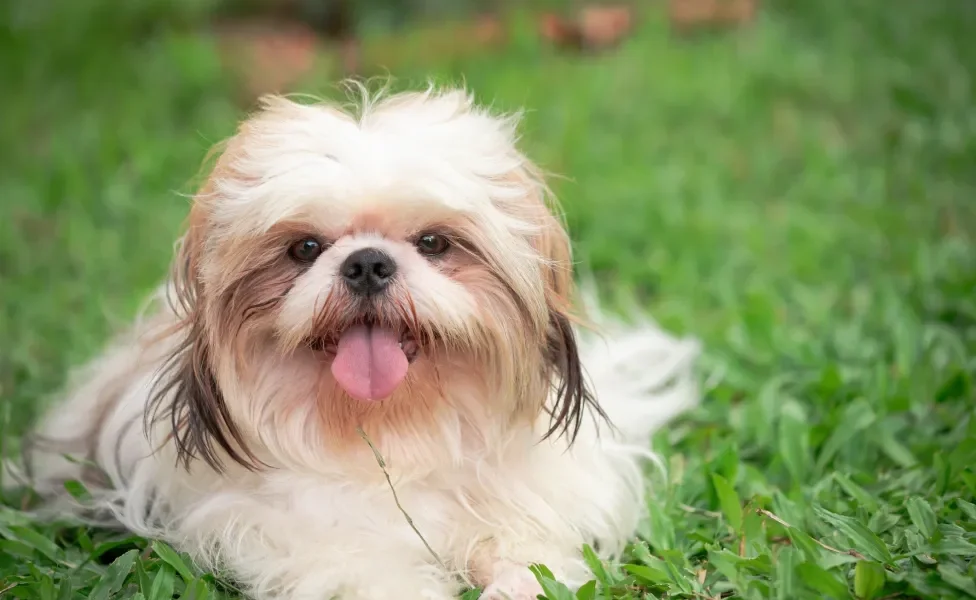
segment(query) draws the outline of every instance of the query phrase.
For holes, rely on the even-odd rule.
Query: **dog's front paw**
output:
[[[479,600],[535,600],[543,591],[535,577],[527,567],[511,565],[497,571],[494,581],[482,592]]]

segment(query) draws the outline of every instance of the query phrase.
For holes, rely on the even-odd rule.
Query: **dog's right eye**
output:
[[[450,244],[447,238],[442,235],[430,233],[419,236],[415,244],[421,253],[428,256],[438,256],[444,253],[448,248]]]
[[[323,245],[317,240],[313,238],[306,238],[293,243],[290,247],[288,253],[291,258],[299,262],[312,262],[318,258],[324,250]]]

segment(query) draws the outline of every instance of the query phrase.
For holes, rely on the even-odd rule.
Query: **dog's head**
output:
[[[224,457],[253,467],[266,455],[278,461],[313,461],[317,449],[349,443],[359,428],[388,445],[415,435],[454,438],[551,414],[549,434],[575,435],[590,397],[584,385],[569,308],[573,291],[568,237],[547,203],[547,188],[538,171],[515,147],[515,118],[493,116],[473,105],[467,93],[428,91],[368,102],[354,115],[327,104],[303,105],[275,96],[228,141],[193,204],[174,270],[173,288],[181,340],[158,384],[156,402],[172,418],[178,450],[185,461],[198,456],[219,469]]]

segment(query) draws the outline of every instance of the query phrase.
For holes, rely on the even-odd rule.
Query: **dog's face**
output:
[[[158,406],[169,410],[184,459],[199,456],[218,467],[222,454],[249,466],[260,460],[314,462],[317,450],[340,447],[356,437],[359,428],[390,446],[410,437],[453,439],[553,413],[551,433],[576,430],[589,397],[584,387],[568,312],[571,293],[570,253],[566,234],[545,203],[545,183],[514,145],[514,120],[495,118],[473,107],[465,93],[400,95],[368,107],[357,118],[326,105],[305,106],[273,98],[227,144],[193,206],[173,278],[183,338],[157,391]]]

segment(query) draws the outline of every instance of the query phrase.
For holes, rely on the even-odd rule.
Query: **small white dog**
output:
[[[454,598],[465,582],[484,588],[482,598],[534,599],[540,590],[528,566],[541,562],[569,585],[581,585],[590,575],[580,554],[585,542],[612,556],[633,536],[645,508],[642,470],[651,431],[698,399],[691,371],[698,349],[694,341],[673,339],[651,325],[621,327],[602,341],[583,338],[570,312],[574,296],[569,239],[548,205],[547,188],[537,169],[516,149],[516,118],[491,116],[462,91],[426,91],[364,101],[354,114],[328,104],[304,105],[274,96],[227,142],[193,204],[171,276],[144,318],[72,382],[67,400],[48,413],[25,454],[34,486],[62,511],[79,510],[62,499],[65,479],[82,479],[94,492],[98,506],[132,532],[169,541],[209,568],[225,570],[255,598],[407,600]],[[79,454],[98,470],[64,458],[65,454]]]

